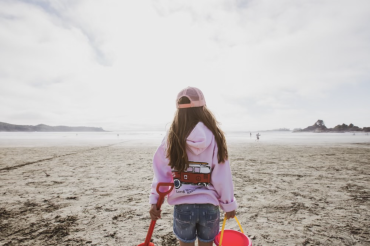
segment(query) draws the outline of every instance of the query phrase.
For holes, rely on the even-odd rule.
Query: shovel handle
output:
[[[160,209],[162,204],[164,201],[164,197],[172,191],[174,187],[174,184],[172,183],[158,183],[156,190],[159,195],[159,197],[156,205],[157,209]],[[158,189],[161,187],[167,187],[169,186],[171,187],[168,191],[164,192],[162,192]]]
[[[156,189],[156,190],[159,195],[159,197],[156,206],[158,210],[160,209],[162,204],[164,201],[164,197],[172,191],[174,187],[174,184],[172,183],[158,183]],[[143,245],[145,246],[149,246],[149,245],[156,222],[156,220],[152,220],[149,228],[145,242]],[[171,187],[168,191],[164,192],[161,192],[159,189],[161,186],[166,187],[170,186]]]
[[[168,194],[172,191],[174,187],[174,183],[164,183],[160,182],[162,183],[158,183],[156,189],[157,193],[161,196],[164,196]],[[171,187],[168,191],[164,192],[162,192],[158,189],[162,186],[165,187],[169,186]]]

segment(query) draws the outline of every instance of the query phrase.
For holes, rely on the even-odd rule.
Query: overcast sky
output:
[[[280,128],[303,128],[322,118],[328,127],[344,123],[352,123],[360,127],[370,126],[370,0],[195,0],[107,1],[95,0],[32,1],[0,0],[0,122],[29,125],[37,124],[102,127],[106,130],[165,130],[174,117],[176,94],[186,86],[195,86],[203,91],[208,106],[226,131],[266,130]]]

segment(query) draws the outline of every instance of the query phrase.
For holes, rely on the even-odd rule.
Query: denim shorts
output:
[[[182,204],[180,205],[174,205],[174,212],[173,231],[177,238],[181,241],[186,243],[190,243],[195,241],[197,236],[200,241],[205,242],[212,242],[219,232],[220,212],[219,207],[211,204]]]

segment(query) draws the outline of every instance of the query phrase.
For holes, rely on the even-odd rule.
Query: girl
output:
[[[158,182],[173,182],[175,186],[174,190],[169,194],[167,200],[170,205],[174,205],[173,231],[180,242],[180,246],[193,246],[198,236],[198,246],[211,246],[219,230],[220,213],[219,206],[225,212],[227,219],[234,217],[237,204],[233,190],[233,185],[225,137],[212,113],[207,108],[203,93],[195,87],[189,87],[184,89],[178,94],[176,103],[177,109],[173,122],[166,136],[157,150],[153,158],[153,166],[154,176],[151,188],[150,201],[151,205],[150,215],[153,220],[160,218],[161,210],[157,210],[156,205],[159,196],[156,190]]]

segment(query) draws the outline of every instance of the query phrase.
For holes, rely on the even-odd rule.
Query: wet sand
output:
[[[153,142],[131,142],[95,146],[13,147],[0,147],[0,245],[114,245],[135,246],[144,242],[150,222],[148,199],[149,188],[152,180],[152,157],[157,145]],[[370,245],[370,144],[287,145],[256,142],[252,143],[233,143],[229,144],[230,160],[234,177],[235,195],[239,204],[237,215],[246,234],[253,238],[253,246],[262,245]],[[157,222],[153,236],[154,245],[178,245],[172,231],[172,207],[165,203],[162,207],[163,212],[162,219]],[[236,222],[231,220],[225,225],[229,229],[239,230]]]

